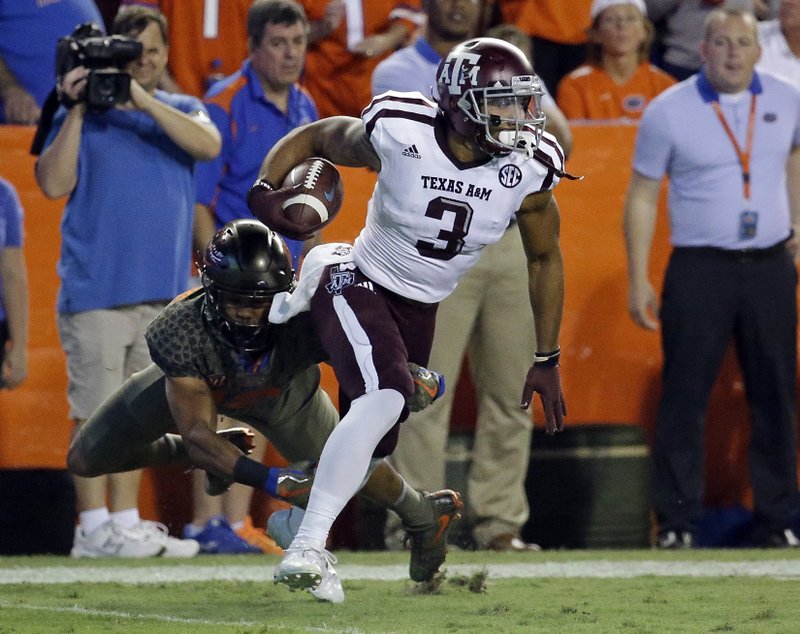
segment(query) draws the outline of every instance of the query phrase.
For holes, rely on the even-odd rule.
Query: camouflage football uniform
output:
[[[201,377],[209,386],[219,412],[250,425],[265,435],[289,462],[317,459],[327,438],[339,419],[338,412],[320,385],[320,371],[317,363],[326,359],[325,352],[311,326],[309,313],[303,313],[280,325],[271,325],[271,344],[262,352],[251,355],[236,352],[208,327],[202,314],[204,294],[201,289],[174,300],[148,327],[146,337],[154,364],[130,377],[86,422],[83,431],[83,448],[94,464],[103,465],[110,471],[118,471],[121,464],[136,464],[139,453],[166,433],[178,433],[165,393],[165,377]]]

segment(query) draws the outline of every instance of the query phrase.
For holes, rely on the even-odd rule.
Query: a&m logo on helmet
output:
[[[436,81],[447,86],[450,95],[459,95],[463,94],[465,84],[467,89],[473,86],[477,83],[478,79],[480,55],[471,53],[457,53],[449,55],[444,63],[440,74]]]

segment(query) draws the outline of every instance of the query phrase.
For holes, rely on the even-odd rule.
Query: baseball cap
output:
[[[625,4],[631,4],[638,8],[644,17],[648,14],[643,0],[594,0],[591,6],[591,19],[593,20],[604,10],[610,7]]]

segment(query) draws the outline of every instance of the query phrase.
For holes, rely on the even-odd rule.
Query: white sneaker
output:
[[[325,560],[323,568],[323,578],[319,585],[315,588],[309,588],[309,592],[317,599],[321,601],[327,601],[333,603],[343,603],[345,598],[341,580],[333,567],[337,560],[335,556],[326,550],[323,553]]]
[[[314,596],[322,600],[341,603],[344,599],[344,595],[332,564],[336,562],[335,557],[323,548],[305,539],[295,539],[286,551],[282,560],[276,567],[274,573],[274,583],[285,583],[293,591],[297,589],[308,589],[313,591]],[[327,581],[323,588],[322,584],[323,580]]]
[[[73,558],[91,558],[108,557],[131,558],[145,558],[159,556],[165,551],[165,544],[154,541],[150,536],[138,531],[127,529],[109,520],[87,536],[79,525],[75,528],[74,543],[70,553]]]
[[[298,507],[293,506],[288,509],[281,509],[270,514],[267,523],[267,534],[284,550],[288,548],[296,535],[303,518],[305,511]]]
[[[160,544],[165,548],[161,556],[169,558],[190,558],[196,556],[200,550],[200,546],[199,542],[193,539],[181,539],[170,536],[167,528],[163,523],[147,520],[142,520],[133,530],[144,534],[150,538],[154,543]]]

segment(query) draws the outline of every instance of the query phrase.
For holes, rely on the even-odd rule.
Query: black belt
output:
[[[763,248],[739,249],[726,249],[715,247],[706,246],[690,247],[675,247],[674,252],[679,253],[705,255],[723,258],[741,262],[746,262],[764,259],[778,254],[784,251],[786,247],[786,239],[769,247]]]

